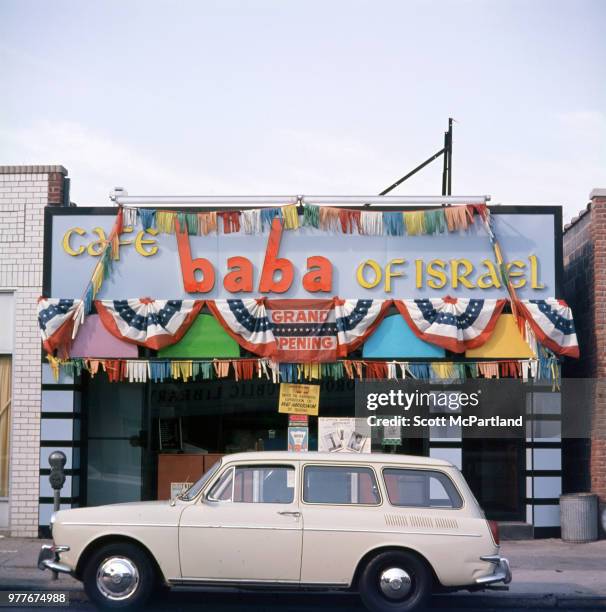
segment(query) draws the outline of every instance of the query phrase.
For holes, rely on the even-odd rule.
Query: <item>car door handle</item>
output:
[[[286,516],[290,516],[297,517],[297,518],[301,516],[301,512],[295,511],[278,511],[278,514],[281,515]]]

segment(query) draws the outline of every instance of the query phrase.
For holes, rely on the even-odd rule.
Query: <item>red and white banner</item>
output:
[[[55,350],[59,351],[61,357],[66,359],[69,355],[69,350],[71,343],[77,332],[78,326],[83,320],[82,300],[51,298],[39,298],[37,307],[39,327],[44,348],[51,356]]]
[[[343,357],[360,346],[374,331],[378,326],[387,312],[392,302],[391,300],[371,299],[355,299],[341,300],[337,298],[335,302],[335,308],[339,356]]]
[[[425,341],[457,353],[461,353],[468,349],[479,347],[487,341],[507,300],[503,299],[477,299],[447,297],[441,298],[394,300],[396,306],[409,325],[415,335]]]
[[[273,357],[276,361],[293,362],[318,362],[335,361],[337,356],[337,329],[334,306],[334,300],[280,299],[266,301],[269,322],[276,342],[276,351]]]
[[[263,356],[270,356],[274,354],[276,349],[276,343],[267,314],[264,299],[234,299],[208,300],[207,305],[227,333],[241,346],[252,353]]]
[[[571,310],[565,301],[554,298],[548,298],[544,300],[521,300],[517,303],[521,313],[529,325],[539,342],[556,354],[575,358],[579,358],[579,347]]]
[[[131,343],[157,350],[176,343],[183,337],[199,313],[204,303],[202,300],[154,300],[146,298],[143,299],[109,300],[96,300],[95,305],[98,313],[103,324],[110,333],[118,338]]]

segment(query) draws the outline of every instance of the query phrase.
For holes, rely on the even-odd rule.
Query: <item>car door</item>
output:
[[[339,463],[335,459],[335,463],[302,463],[301,507],[304,519],[304,534],[301,583],[325,583],[333,585],[347,585],[351,579],[358,560],[369,550],[373,548],[377,538],[376,533],[385,529],[385,520],[382,512],[377,511],[382,502],[377,475],[372,466],[355,463]]]
[[[204,498],[186,508],[181,515],[179,531],[179,542],[182,578],[194,580],[264,582],[296,582],[300,580],[303,522],[299,506],[297,462],[229,464],[220,473]]]

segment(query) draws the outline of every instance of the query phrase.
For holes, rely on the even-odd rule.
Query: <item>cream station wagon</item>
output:
[[[373,611],[409,611],[422,605],[433,591],[479,589],[512,580],[508,562],[500,556],[497,526],[487,520],[458,469],[444,460],[402,455],[260,452],[226,455],[185,493],[170,501],[128,503],[59,511],[52,518],[53,545],[43,546],[38,567],[71,574],[82,581],[91,601],[105,608],[141,607],[156,587],[166,584],[170,588],[215,585],[296,589],[357,590],[367,608]]]

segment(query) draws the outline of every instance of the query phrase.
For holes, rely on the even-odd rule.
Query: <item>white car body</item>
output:
[[[80,578],[87,560],[98,547],[111,541],[132,541],[145,550],[157,565],[160,579],[169,586],[223,584],[334,588],[355,588],[357,573],[367,560],[381,550],[405,550],[423,558],[433,572],[438,588],[480,587],[497,582],[508,582],[511,577],[506,560],[501,559],[489,525],[459,470],[445,460],[389,454],[255,452],[228,455],[193,499],[120,504],[59,511],[54,515],[52,530],[54,546],[39,566],[70,573]],[[382,471],[395,469],[408,471],[388,474],[427,476],[441,473],[449,479],[460,497],[460,507],[428,507],[393,505]],[[357,503],[310,503],[312,476],[325,474],[319,467],[327,467],[330,474],[347,474],[356,467],[356,476],[349,476]],[[239,487],[253,497],[259,486],[254,480],[262,465],[265,475],[284,470],[288,491],[293,496],[274,503],[235,501],[236,474],[241,475]],[[227,482],[223,496],[231,494],[232,500],[209,499],[209,493],[218,481]],[[304,475],[309,474],[309,493],[304,494]],[[361,494],[362,482],[360,474],[370,483]],[[247,485],[244,477],[252,474]],[[364,495],[375,501],[362,500]]]

